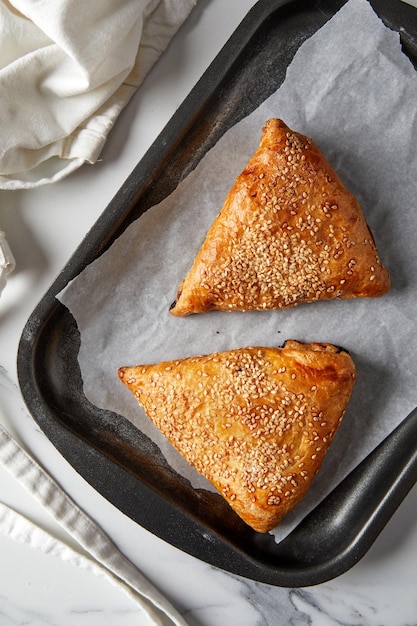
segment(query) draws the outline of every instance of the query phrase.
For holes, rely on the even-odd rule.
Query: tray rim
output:
[[[242,40],[246,44],[272,12],[287,5],[300,4],[299,0],[258,0],[242,21],[145,154],[135,167],[81,242],[67,263],[33,311],[24,328],[19,342],[17,364],[18,379],[24,400],[32,416],[46,433],[45,424],[38,420],[41,415],[54,421],[54,414],[36,393],[39,389],[32,367],[34,352],[39,334],[56,312],[65,308],[56,298],[57,294],[92,261],[99,256],[114,239],[131,211],[139,190],[143,190],[163,166],[170,153],[186,133],[189,109],[197,116],[199,109],[230,69],[242,50]],[[261,567],[246,556],[233,553],[239,563],[238,571],[228,569],[227,564],[220,565],[209,558],[203,559],[216,566],[257,581],[279,586],[291,587],[315,585],[334,578],[348,570],[365,554],[389,519],[390,515],[380,523],[380,529],[371,540],[363,537],[335,558],[310,568],[289,568],[279,572],[275,566],[263,563]],[[82,442],[88,446],[91,458],[105,457],[105,466],[109,463],[116,467],[120,476],[127,474],[126,470],[97,450],[88,442]],[[154,534],[195,557],[194,552],[177,545],[174,537],[167,538],[148,528]],[[188,531],[196,533],[196,541],[201,540],[201,535],[191,519]],[[82,440],[68,428],[66,435],[78,442]],[[219,544],[224,550],[224,542],[220,536]],[[78,468],[71,463],[72,467],[85,478]],[[53,441],[62,456],[67,457]],[[316,5],[315,0],[310,0],[309,5]],[[103,497],[107,495],[95,487]],[[165,509],[170,513],[170,503]],[[148,497],[152,500],[152,493],[147,493]],[[398,506],[406,494],[398,500]],[[340,5],[345,4],[346,0],[341,0]],[[107,229],[110,221],[112,230]],[[144,484],[145,491],[151,491]]]

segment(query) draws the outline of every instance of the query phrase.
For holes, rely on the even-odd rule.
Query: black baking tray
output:
[[[93,487],[124,513],[157,536],[197,558],[241,576],[278,586],[309,586],[334,578],[347,570],[364,555],[417,478],[417,419],[413,414],[282,542],[278,546],[271,536],[256,533],[242,522],[219,495],[196,489],[169,467],[157,446],[121,415],[94,407],[85,397],[77,358],[80,338],[75,320],[55,296],[85,267],[107,249],[130,223],[169,194],[196,165],[227,129],[248,114],[281,85],[288,66],[301,43],[321,27],[345,2],[337,0],[260,0],[248,14],[108,206],[33,312],[23,331],[18,351],[18,376],[23,396],[35,420],[64,457]],[[387,26],[399,31],[404,52],[417,64],[417,10],[397,0],[374,0],[372,4]]]

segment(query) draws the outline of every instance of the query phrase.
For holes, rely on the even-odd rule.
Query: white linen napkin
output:
[[[51,476],[22,448],[0,424],[0,465],[4,466],[10,473],[31,495],[35,497],[52,516],[76,541],[81,548],[79,552],[39,527],[28,519],[4,504],[0,502],[0,532],[14,540],[61,559],[96,575],[106,578],[130,596],[146,614],[149,621],[157,626],[168,623],[177,626],[186,626],[186,622],[174,607],[118,549],[100,527],[89,518],[71,499]]]
[[[15,260],[6,239],[5,234],[1,229],[0,232],[0,295],[6,284],[8,275],[12,272],[15,267]]]
[[[7,189],[29,188],[57,181],[87,162],[93,164],[97,160],[110,130],[121,111],[188,15],[197,0],[91,0],[37,0],[0,0],[0,153],[0,188]]]

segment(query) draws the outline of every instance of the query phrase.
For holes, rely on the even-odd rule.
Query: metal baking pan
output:
[[[58,450],[91,485],[124,513],[157,536],[197,558],[238,575],[277,586],[308,586],[334,578],[347,570],[363,556],[417,479],[417,416],[412,415],[278,546],[272,537],[251,531],[231,510],[220,495],[195,489],[167,465],[158,447],[122,416],[93,406],[85,397],[77,357],[80,339],[75,321],[67,310],[55,297],[83,268],[100,255],[131,222],[170,193],[229,127],[248,114],[281,85],[288,66],[301,43],[315,32],[344,4],[343,0],[260,0],[249,13],[108,206],[32,314],[23,330],[18,353],[18,374],[23,396],[34,418]],[[373,0],[372,5],[388,26],[400,32],[404,49],[416,66],[417,56],[417,10],[397,0]]]

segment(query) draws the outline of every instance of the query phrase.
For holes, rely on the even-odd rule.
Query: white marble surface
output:
[[[0,421],[23,442],[76,501],[99,523],[119,547],[172,602],[191,626],[254,626],[307,625],[404,626],[417,623],[417,488],[413,489],[366,556],[351,570],[333,581],[305,589],[281,589],[242,579],[211,567],[162,542],[123,515],[91,488],[66,462],[44,436],[26,410],[17,385],[16,356],[20,334],[32,310],[132,169],[255,1],[247,0],[200,0],[199,4],[168,50],[124,112],[110,136],[100,162],[93,167],[87,166],[60,183],[32,191],[0,192],[0,224],[15,255],[17,267],[0,299]],[[147,625],[148,621],[131,600],[106,582],[47,555],[41,554],[0,535],[0,626],[23,624],[34,626],[53,625],[114,626]],[[49,516],[1,469],[0,474],[0,499],[48,530],[58,532]]]

